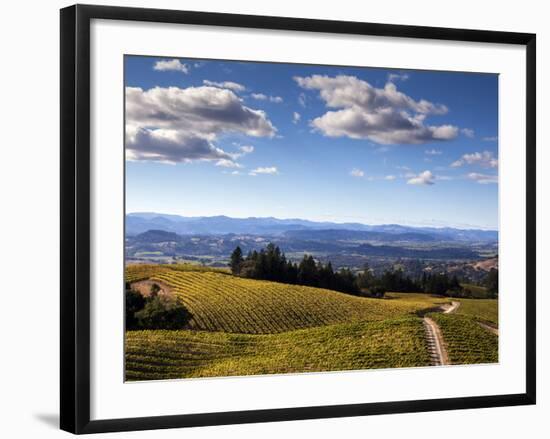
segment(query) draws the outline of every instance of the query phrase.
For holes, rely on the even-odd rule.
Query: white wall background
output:
[[[60,1],[39,2],[31,0],[4,4],[0,18],[0,44],[2,59],[0,66],[0,195],[0,271],[2,278],[0,285],[0,433],[7,438],[30,437],[50,438],[67,435],[58,430],[58,320],[59,245],[58,241],[59,181],[58,118],[59,90],[58,9],[71,3]],[[465,0],[442,3],[436,0],[369,2],[342,0],[335,2],[301,2],[285,0],[262,2],[252,0],[114,1],[105,0],[98,3],[105,4],[286,16],[515,31],[537,33],[538,43],[538,262],[538,294],[539,404],[534,407],[522,407],[278,423],[104,435],[111,437],[169,438],[184,435],[188,438],[238,438],[313,437],[319,438],[350,437],[424,438],[440,434],[447,438],[479,438],[544,437],[550,429],[547,417],[550,412],[550,382],[543,372],[548,366],[548,343],[550,327],[542,318],[549,302],[543,296],[549,284],[542,279],[549,258],[542,250],[550,246],[550,235],[543,227],[549,220],[548,190],[550,186],[550,177],[542,174],[550,164],[550,154],[541,147],[550,141],[548,128],[550,89],[545,81],[550,75],[550,33],[544,2],[532,0],[516,2]]]

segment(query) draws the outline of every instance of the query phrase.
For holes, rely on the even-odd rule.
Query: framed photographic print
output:
[[[535,404],[535,34],[192,12],[77,5],[61,10],[61,428],[74,433],[87,433]]]

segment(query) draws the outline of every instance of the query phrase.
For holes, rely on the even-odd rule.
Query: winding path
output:
[[[478,321],[477,323],[483,328],[487,330],[495,335],[499,336],[499,332],[498,328],[496,328],[488,324]]]
[[[430,357],[431,364],[435,366],[447,365],[451,364],[449,358],[440,328],[435,321],[428,317],[424,316],[423,320]],[[444,314],[448,314],[456,312],[460,305],[460,302],[454,301],[449,304],[441,305],[440,309]]]
[[[452,301],[451,304],[445,304],[440,307],[440,308],[443,312],[443,314],[449,314],[454,313],[457,311],[460,306],[460,302],[456,301]]]
[[[435,321],[428,317],[424,316],[423,320],[430,357],[430,361],[432,366],[451,365],[441,331],[439,327]],[[445,304],[440,307],[440,311],[444,314],[448,314],[455,313],[460,306],[460,302],[456,301],[452,301],[451,304]],[[482,322],[477,321],[478,325],[490,332],[498,336],[499,332],[498,328]]]
[[[450,364],[449,358],[443,340],[440,328],[430,317],[424,317],[423,322],[426,334],[431,365],[435,366],[448,365]]]

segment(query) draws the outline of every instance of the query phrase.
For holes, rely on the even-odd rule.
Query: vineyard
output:
[[[130,283],[150,278],[156,274],[173,271],[186,272],[212,272],[224,274],[230,274],[230,270],[223,268],[205,267],[205,266],[193,264],[173,264],[169,265],[147,264],[134,264],[126,266],[125,275],[125,281]]]
[[[498,326],[498,301],[494,299],[460,299],[461,305],[456,314],[469,316],[477,320],[488,323],[494,326]]]
[[[334,325],[267,335],[234,334],[219,332],[186,331],[129,331],[126,335],[126,380],[145,380],[190,377],[203,377],[292,373],[299,372],[425,366],[429,365],[429,359],[425,344],[423,327],[420,319],[414,318]]]
[[[433,308],[436,304],[448,302],[447,300],[413,297],[409,300],[383,300],[357,297],[325,289],[240,278],[216,272],[185,271],[168,269],[159,271],[151,276],[151,280],[168,285],[176,296],[192,314],[189,329],[238,333],[261,334],[279,333],[298,329],[342,323],[391,319],[413,314],[423,309]]]
[[[431,313],[430,316],[440,326],[447,349],[451,363],[457,364],[493,363],[498,361],[498,336],[495,335],[478,325],[474,319],[470,317],[456,314],[451,314]]]
[[[439,325],[451,364],[489,363],[498,361],[498,337],[479,325],[478,321],[498,325],[498,300],[462,299],[456,314],[442,314],[440,307],[455,299],[419,293],[387,293],[384,299],[359,297],[319,288],[235,277],[226,270],[188,264],[156,265],[139,264],[126,267],[126,281],[135,287],[151,288],[152,283],[160,284],[163,293],[175,298],[192,314],[181,330],[134,330],[126,332],[126,380],[143,380],[246,375],[426,366],[430,365],[430,356],[422,318],[426,313]]]
[[[125,282],[130,283],[142,280],[148,279],[154,275],[170,270],[169,266],[159,265],[140,264],[138,265],[131,265],[126,267],[125,274]]]

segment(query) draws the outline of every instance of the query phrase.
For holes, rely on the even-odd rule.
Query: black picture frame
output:
[[[520,33],[306,19],[135,8],[76,5],[62,9],[60,22],[61,148],[61,275],[60,424],[62,429],[76,434],[279,421],[462,409],[535,404],[536,398],[536,226],[536,35],[528,33]],[[90,141],[90,22],[94,19],[170,23],[362,35],[521,45],[526,47],[526,152],[527,156],[526,265],[527,269],[526,328],[526,392],[516,394],[308,407],[214,413],[188,414],[120,419],[90,420]]]

